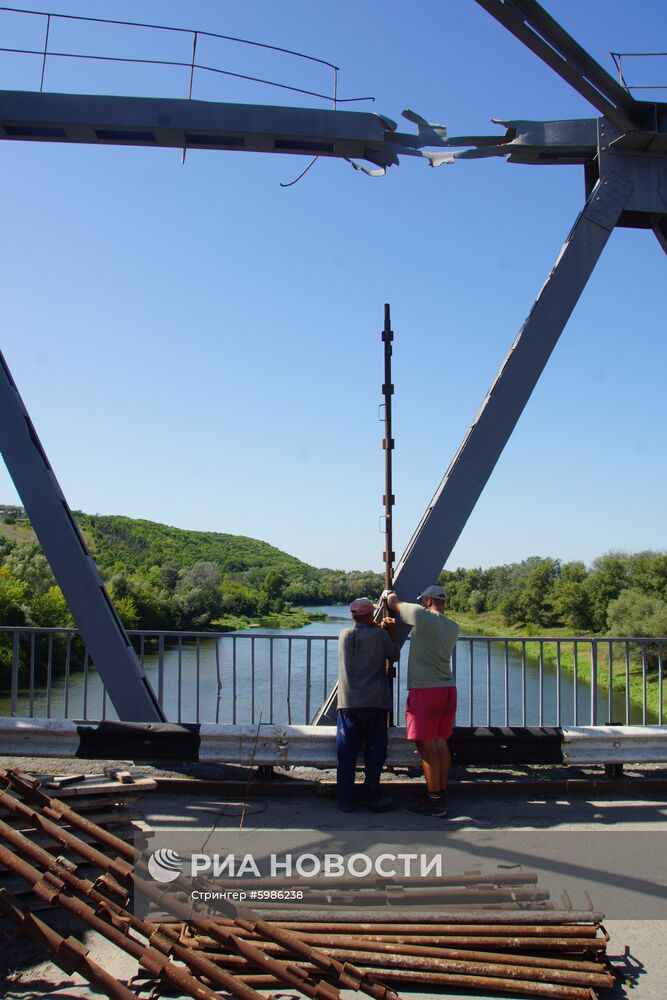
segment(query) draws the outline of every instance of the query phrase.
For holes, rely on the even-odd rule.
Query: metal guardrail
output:
[[[220,725],[202,725],[196,728],[195,742],[184,757],[173,734],[168,734],[170,758],[247,765],[249,761],[258,766],[306,766],[328,768],[336,766],[336,730],[334,726]],[[0,720],[0,756],[22,756],[60,758],[166,760],[165,752],[155,746],[155,733],[138,741],[134,732],[132,746],[121,732],[100,732],[106,724],[78,724],[70,720],[14,718]],[[568,765],[667,763],[667,727],[650,726],[631,726],[565,727],[541,732],[552,741],[556,740],[558,752],[550,762]],[[405,727],[394,727],[389,732],[387,764],[400,767],[419,767],[419,758],[413,742],[407,740]],[[497,740],[484,740],[485,730],[475,730],[474,740],[481,734],[481,742],[475,749],[474,762],[504,763],[496,757],[499,739],[511,741],[517,730],[500,730]],[[525,739],[514,760],[527,763],[535,762],[531,752],[540,739],[536,734],[531,748]],[[456,730],[454,736],[454,754],[457,761],[457,740],[466,740],[466,730]]]
[[[452,656],[459,696],[458,726],[499,726],[662,725],[664,721],[664,669],[667,638],[534,638],[462,636]],[[166,714],[171,721],[235,725],[309,725],[337,677],[337,636],[288,634],[151,631],[129,631],[131,641]],[[116,717],[97,672],[78,633],[73,629],[0,627],[0,716],[98,720]],[[404,648],[395,683],[395,718],[400,721],[404,713],[407,652]]]
[[[173,67],[186,70],[188,74],[188,98],[192,100],[195,71],[233,78],[330,101],[335,110],[339,104],[373,100],[373,97],[341,98],[338,93],[338,76],[341,68],[324,59],[291,49],[243,38],[203,30],[166,25],[30,10],[0,5],[0,15],[13,15],[39,22],[43,30],[42,41],[32,46],[0,46],[0,53],[40,58],[40,92],[44,92],[45,74],[49,60],[78,60],[160,67]],[[208,40],[249,47],[317,65],[332,73],[332,90],[329,94],[232,70],[226,67],[201,62],[198,56],[198,46]],[[144,58],[88,51],[60,51],[53,39],[54,28],[66,26],[81,25],[144,30],[159,32],[164,36],[183,36],[189,54],[189,58]],[[94,37],[88,44],[99,44],[99,39]],[[115,34],[110,37],[113,44],[118,42]],[[0,21],[0,29],[7,26]]]

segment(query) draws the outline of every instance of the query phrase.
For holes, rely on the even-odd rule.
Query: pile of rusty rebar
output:
[[[486,923],[454,923],[451,916],[446,923],[406,923],[405,917],[380,922],[304,921],[281,922],[279,926],[299,935],[302,941],[346,963],[350,962],[393,987],[436,987],[522,995],[567,998],[590,998],[597,990],[613,986],[614,978],[605,961],[605,948],[608,937],[595,917],[574,922],[561,912],[552,923],[524,923],[520,914],[494,913]],[[245,958],[219,953],[214,940],[184,929],[181,940],[255,988],[273,988],[280,985],[271,975],[259,971]],[[287,959],[288,952],[257,934],[248,932],[246,937],[269,956]],[[316,971],[312,963],[297,963],[304,972]],[[470,915],[460,914],[463,921]]]
[[[490,908],[475,905],[444,910],[388,907],[359,923],[358,910],[293,910],[289,922],[276,912],[271,919],[239,906],[227,917],[193,914],[191,905],[170,897],[170,920],[141,919],[128,906],[135,889],[160,908],[165,888],[145,878],[145,871],[136,867],[132,844],[44,792],[39,783],[16,771],[0,772],[0,809],[13,824],[0,819],[0,865],[31,890],[33,898],[66,912],[85,929],[93,929],[135,959],[156,985],[202,1000],[214,1000],[222,990],[244,1000],[263,1000],[257,990],[278,987],[323,1000],[339,1000],[341,988],[355,989],[377,1000],[396,1000],[398,986],[432,986],[516,995],[588,1000],[599,989],[612,986],[615,979],[604,958],[607,938],[598,912],[547,909],[492,909],[503,901],[496,897]],[[0,888],[0,914],[51,953],[55,962],[68,974],[77,971],[108,997],[136,1000],[136,993],[96,964],[77,938],[62,936],[6,888]],[[493,882],[492,878],[467,874],[453,877],[450,887],[465,892]],[[527,873],[499,878],[498,893],[534,879]],[[191,883],[184,879],[182,889],[191,890]]]

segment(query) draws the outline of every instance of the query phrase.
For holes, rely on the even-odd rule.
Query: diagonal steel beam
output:
[[[653,230],[664,252],[667,253],[667,216],[663,216],[662,218],[653,223]]]
[[[633,96],[617,81],[535,0],[512,0],[514,8],[518,9],[531,27],[540,34],[542,38],[555,48],[596,87],[598,91],[620,108],[624,108],[630,117],[639,112],[640,106]]]
[[[516,424],[584,288],[632,190],[632,182],[622,170],[608,172],[594,187],[532,309],[509,352],[477,416],[449,467],[396,569],[393,587],[401,597],[410,601],[429,583],[436,579],[458,539]]]
[[[634,106],[640,115],[642,106],[620,88],[624,96],[622,102],[610,84],[614,84],[613,79],[535,2],[530,4],[505,0],[476,0],[480,5],[558,74],[623,132],[633,131],[639,128],[630,113]],[[528,8],[537,16],[538,31],[531,25]],[[597,66],[598,73],[591,72],[591,66]],[[558,27],[558,32],[554,33],[553,26]]]
[[[164,721],[164,715],[143,671],[77,526],[4,358],[0,353],[0,450],[37,536],[113,704],[121,720],[151,722]]]

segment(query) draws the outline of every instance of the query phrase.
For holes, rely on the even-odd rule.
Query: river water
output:
[[[155,690],[160,692],[167,716],[172,721],[236,724],[309,724],[329,692],[337,674],[337,636],[351,620],[346,606],[309,608],[328,614],[332,620],[312,623],[296,631],[254,629],[213,638],[167,642],[161,671],[156,647],[146,643],[142,652],[146,673]],[[459,708],[457,714],[457,725],[503,725],[520,726],[590,724],[592,707],[591,686],[546,662],[540,671],[539,643],[527,641],[524,653],[501,642],[472,641],[463,635],[457,646],[456,669]],[[72,674],[65,683],[63,667],[54,662],[51,689],[20,693],[17,715],[99,719],[116,717],[94,669]],[[606,691],[599,689],[596,694],[597,723],[625,722],[625,703],[622,696],[615,696],[610,709]],[[395,683],[397,724],[403,724],[407,653],[404,649]],[[0,714],[10,714],[10,703],[0,698]],[[640,721],[640,714],[633,708],[630,721]]]

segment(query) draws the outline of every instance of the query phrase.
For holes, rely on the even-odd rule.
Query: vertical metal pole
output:
[[[178,711],[177,720],[180,724],[182,720],[182,671],[183,649],[183,637],[179,635],[178,640]]]
[[[508,641],[505,639],[504,646],[504,725],[509,727],[509,648]]]
[[[51,18],[51,14],[47,14],[47,22],[42,66],[40,84],[40,93],[43,93],[43,88],[47,55]]]
[[[195,708],[196,716],[196,722],[200,723],[200,668],[201,638],[198,634],[196,638],[196,710]]]
[[[83,687],[83,717],[86,721],[88,717],[88,690],[89,668],[89,654],[88,647],[85,645],[84,650]]]
[[[164,705],[164,669],[165,647],[165,638],[164,634],[159,634],[158,639],[158,701],[162,709]]]
[[[473,710],[474,688],[474,677],[473,673],[474,657],[474,640],[469,640],[469,664],[468,687],[469,706],[468,719],[468,724],[471,728],[473,725]]]
[[[557,639],[556,646],[556,726],[561,727],[561,643]]]
[[[385,526],[385,546],[383,556],[385,571],[385,589],[391,589],[393,582],[393,565],[395,557],[393,546],[392,508],[395,501],[392,490],[392,454],[394,447],[394,441],[392,435],[392,396],[395,388],[392,383],[391,366],[393,332],[391,328],[390,305],[384,304],[384,326],[381,336],[384,347],[384,381],[382,387],[384,402],[384,435],[382,444],[385,458],[385,492],[383,497]],[[395,672],[392,664],[387,662],[386,667],[391,684],[391,706],[388,721],[390,727],[394,725],[393,693]]]
[[[65,665],[65,685],[64,708],[64,718],[67,719],[69,712],[69,687],[70,671],[71,657],[72,635],[67,634]]]
[[[486,723],[487,727],[491,727],[491,642],[487,638],[486,643],[486,706],[487,710],[486,717]]]
[[[312,721],[311,718],[311,683],[312,661],[312,638],[306,638],[306,665],[305,688],[305,725],[310,725]]]
[[[13,634],[12,670],[11,675],[11,716],[17,716],[18,688],[19,664],[20,636],[20,632],[16,629]]]
[[[522,708],[522,726],[526,727],[527,709],[527,681],[526,674],[527,670],[526,647],[525,641],[522,641],[521,664],[521,684],[522,692],[521,696]]]
[[[274,718],[274,638],[272,635],[269,639],[269,682],[270,686],[269,691],[270,710],[269,717],[270,724],[273,724]],[[324,697],[326,697],[326,689],[325,687]]]
[[[251,635],[251,723],[254,724],[255,720],[255,637]]]
[[[291,690],[292,668],[292,638],[288,637],[288,652],[287,675],[287,707],[288,725],[291,725]]]
[[[540,727],[544,725],[544,645],[543,640],[540,640],[539,645],[539,725]]]
[[[196,51],[198,39],[198,34],[195,30],[193,33],[193,44],[188,93],[188,100],[192,100],[193,82],[195,65]],[[185,163],[187,148],[187,144],[184,144],[182,151],[182,164]]]
[[[658,678],[659,700],[658,723],[659,725],[663,725],[663,648],[664,648],[662,643],[658,643]]]
[[[232,722],[235,726],[237,722],[237,637],[233,635],[232,640]]]
[[[221,637],[217,636],[215,640],[216,681],[217,686],[216,693],[216,704],[215,723],[219,725],[220,717],[220,705],[222,689],[221,670],[220,655]]]
[[[30,699],[30,709],[29,711],[30,717],[34,717],[35,674],[36,639],[36,637],[34,630],[31,634],[30,647],[29,687]]]
[[[573,723],[576,727],[579,723],[578,714],[578,643],[575,639],[573,646]]]
[[[591,719],[590,723],[593,727],[598,724],[597,703],[597,640],[593,639],[591,642]]]

